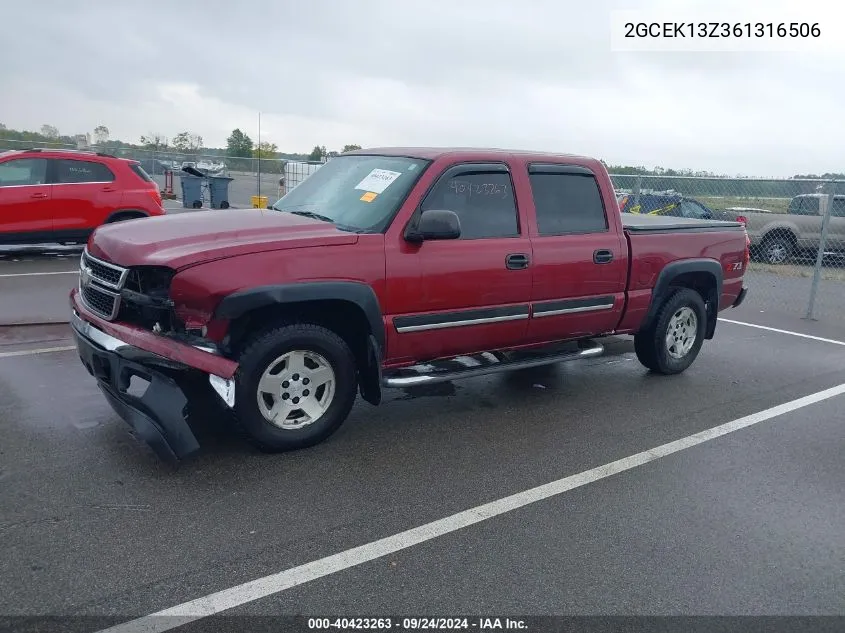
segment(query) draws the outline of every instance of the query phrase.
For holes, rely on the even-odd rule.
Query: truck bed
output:
[[[742,289],[743,269],[734,265],[741,262],[745,251],[745,233],[743,225],[738,222],[703,220],[673,217],[630,214],[620,214],[630,253],[628,299],[625,315],[617,330],[622,331],[635,331],[646,315],[660,272],[668,266],[693,260],[712,260],[724,271],[719,309],[724,309],[733,304]],[[714,240],[714,232],[724,233]]]
[[[660,233],[690,231],[696,232],[707,231],[736,230],[742,230],[743,226],[740,222],[732,221],[723,221],[703,220],[664,216],[656,216],[621,213],[623,227],[626,232],[633,233]]]

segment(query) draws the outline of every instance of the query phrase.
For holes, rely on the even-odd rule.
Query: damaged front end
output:
[[[187,422],[187,410],[192,388],[199,379],[212,388],[227,407],[234,407],[234,375],[238,364],[224,356],[216,342],[207,336],[207,327],[178,307],[170,295],[174,271],[165,267],[144,266],[124,268],[89,256],[86,250],[82,255],[79,287],[71,293],[72,325],[82,363],[95,378],[112,407],[153,449],[161,459],[178,460],[187,457],[200,448]],[[134,393],[132,387],[133,377],[146,384],[142,394]]]

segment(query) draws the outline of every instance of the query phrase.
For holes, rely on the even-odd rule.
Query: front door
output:
[[[53,228],[51,205],[51,196],[52,188],[47,179],[47,160],[40,158],[14,158],[0,163],[0,241],[44,241],[50,239]]]
[[[452,166],[439,178],[421,203],[419,211],[441,209],[454,211],[460,219],[461,239],[424,242],[418,245],[404,242],[387,251],[389,309],[393,305],[402,312],[392,314],[390,356],[395,361],[401,358],[424,359],[441,358],[514,346],[523,342],[528,322],[532,272],[530,238],[519,217],[511,175],[506,164],[467,164]]]

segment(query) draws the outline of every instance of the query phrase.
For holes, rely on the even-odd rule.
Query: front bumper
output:
[[[187,458],[199,451],[199,444],[187,421],[188,398],[177,380],[180,376],[201,373],[206,375],[213,388],[230,407],[235,403],[221,389],[221,385],[233,391],[233,382],[213,374],[208,374],[188,364],[139,348],[111,335],[82,317],[74,304],[70,320],[81,363],[97,381],[111,407],[151,448],[160,459],[172,462]],[[147,385],[139,395],[132,382],[134,376]]]

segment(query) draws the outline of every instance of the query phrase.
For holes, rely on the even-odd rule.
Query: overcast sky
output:
[[[39,0],[5,5],[0,72],[0,121],[11,128],[38,129],[47,122],[66,134],[88,132],[103,123],[115,138],[136,142],[142,134],[157,132],[172,137],[183,129],[203,135],[206,146],[222,146],[235,126],[257,140],[257,112],[262,111],[262,137],[285,151],[309,151],[316,144],[339,150],[344,145],[470,145],[558,151],[596,156],[614,164],[659,166],[761,176],[845,171],[845,127],[841,124],[845,98],[844,53],[615,53],[610,50],[610,11],[616,9],[662,7],[667,20],[673,20],[680,6],[718,6],[721,1],[649,0],[364,0],[188,1]],[[745,0],[761,21],[775,0]],[[802,2],[808,21],[814,5]]]

